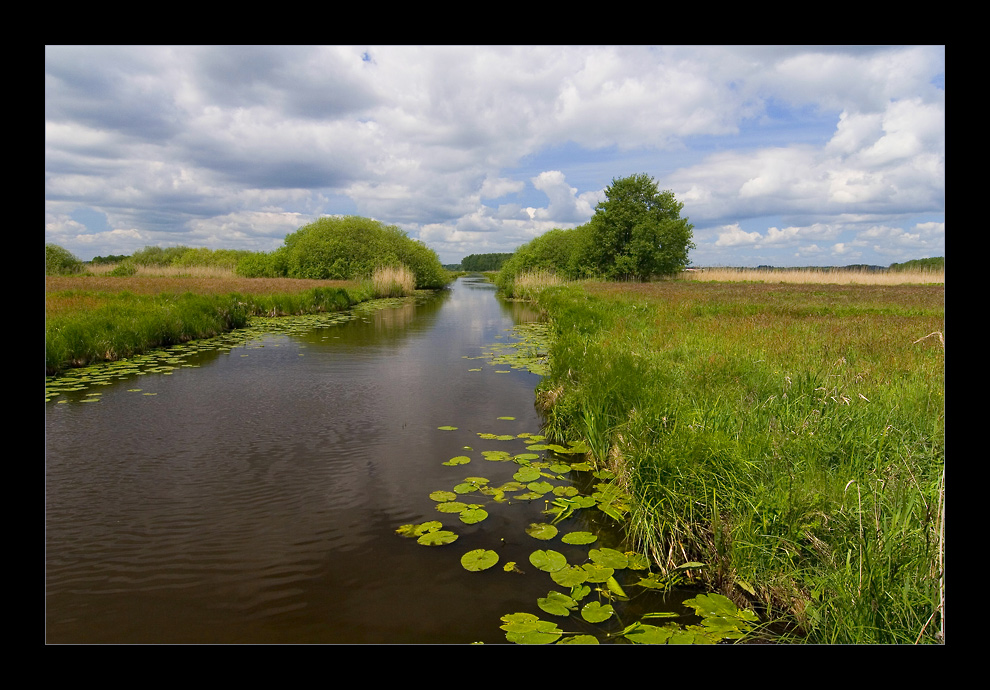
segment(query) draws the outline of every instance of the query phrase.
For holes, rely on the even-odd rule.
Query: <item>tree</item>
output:
[[[653,275],[671,275],[683,269],[688,264],[688,251],[696,246],[691,242],[693,225],[679,215],[684,205],[677,201],[672,191],[660,191],[652,178],[644,174],[639,174],[615,180],[605,191],[606,199],[596,206],[595,213],[589,223],[589,241],[584,248],[586,255],[582,263],[607,279],[634,277],[644,281]]]

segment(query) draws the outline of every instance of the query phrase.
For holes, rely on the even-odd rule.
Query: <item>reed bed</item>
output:
[[[905,284],[945,284],[945,270],[922,270],[880,271],[861,269],[812,269],[760,268],[756,269],[715,267],[685,271],[678,276],[684,280],[724,282],[772,282],[818,284],[898,285]]]
[[[376,297],[383,298],[408,296],[415,293],[416,276],[407,266],[401,265],[381,267],[375,270],[370,278],[372,294]]]
[[[707,585],[760,610],[792,638],[815,642],[915,643],[943,641],[944,369],[944,285],[898,285],[705,282],[688,280],[643,284],[586,283],[545,290],[536,297],[554,323],[551,370],[538,391],[550,436],[585,438],[599,463],[615,472],[635,498],[628,536],[665,568],[700,560]]]

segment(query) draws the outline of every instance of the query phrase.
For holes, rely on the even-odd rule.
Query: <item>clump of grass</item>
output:
[[[374,296],[379,298],[408,296],[413,294],[415,290],[416,278],[413,272],[408,267],[401,265],[381,267],[373,272],[370,279]]]
[[[552,287],[558,287],[569,282],[552,271],[541,269],[536,269],[523,272],[515,277],[511,286],[506,292],[509,296],[524,299],[532,299],[542,291]]]

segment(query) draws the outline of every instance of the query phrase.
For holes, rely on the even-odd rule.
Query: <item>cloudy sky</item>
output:
[[[437,251],[443,263],[457,263],[467,254],[510,251],[551,228],[569,228],[587,221],[612,179],[645,172],[676,195],[694,228],[694,266],[887,264],[945,254],[945,46],[551,46],[47,46],[45,52],[45,235],[85,261],[97,255],[129,254],[148,245],[273,250],[294,230],[322,215],[353,213],[398,226]]]

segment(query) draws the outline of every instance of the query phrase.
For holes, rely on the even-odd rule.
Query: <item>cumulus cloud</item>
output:
[[[268,248],[290,225],[326,214],[351,212],[395,224],[437,249],[446,263],[476,251],[508,251],[548,229],[586,223],[611,179],[644,171],[676,194],[697,230],[700,257],[733,248],[770,252],[792,240],[880,253],[841,234],[862,229],[853,217],[871,218],[875,226],[904,229],[877,240],[889,253],[907,247],[912,214],[944,215],[944,47],[932,46],[885,47],[793,46],[47,46],[45,76],[46,239],[65,239],[70,250],[105,254],[138,241],[189,244],[211,242],[233,248]],[[106,217],[109,229],[48,222],[50,217],[69,218],[77,209],[96,209]],[[836,227],[834,238],[816,237],[812,227]],[[923,245],[937,248],[945,232]]]

